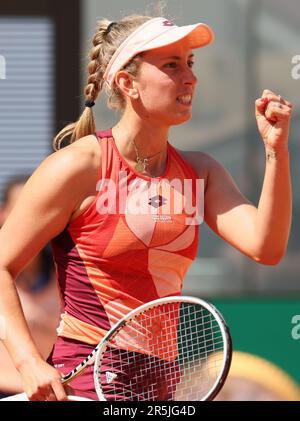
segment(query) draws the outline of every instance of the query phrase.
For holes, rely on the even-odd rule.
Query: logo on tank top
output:
[[[101,179],[97,184],[97,191],[100,192],[97,198],[96,207],[99,214],[116,214],[130,216],[148,216],[152,220],[168,221],[174,217],[183,217],[185,225],[198,225],[203,222],[204,210],[204,180],[181,179],[175,178],[171,180],[167,179],[147,180],[136,178],[129,181],[126,171],[119,171],[118,183],[111,179]]]
[[[148,203],[149,205],[155,207],[153,208],[158,208],[166,204],[167,203],[167,199],[166,199],[160,195],[156,195],[150,199]]]

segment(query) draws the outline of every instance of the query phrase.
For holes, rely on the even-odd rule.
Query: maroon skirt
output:
[[[173,361],[169,362],[165,361],[163,363],[156,358],[133,352],[124,351],[110,348],[103,356],[100,375],[102,390],[106,400],[111,401],[141,400],[148,401],[172,401],[177,384],[180,380],[180,369],[177,361]],[[52,351],[47,360],[48,363],[52,365],[63,374],[67,374],[79,364],[91,353],[95,346],[80,342],[73,339],[58,337]],[[67,393],[71,395],[85,397],[95,400],[99,399],[95,390],[94,377],[94,366],[92,365],[86,368],[82,374],[70,382]],[[152,369],[157,366],[159,369]]]

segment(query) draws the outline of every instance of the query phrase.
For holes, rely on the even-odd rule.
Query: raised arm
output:
[[[16,367],[21,375],[25,391],[31,400],[64,400],[66,396],[60,381],[60,374],[43,360],[35,345],[25,320],[18,295],[13,281],[26,265],[50,240],[61,232],[67,224],[73,212],[86,195],[87,187],[95,173],[93,166],[94,162],[93,154],[82,146],[82,142],[79,142],[51,155],[43,162],[26,183],[14,208],[11,212],[0,231],[0,312],[2,324],[1,332],[3,341]]]
[[[266,156],[266,162],[264,180],[258,207],[250,202],[240,191],[228,171],[218,162],[207,154],[202,154],[191,161],[199,175],[203,177],[203,167],[206,171],[205,208],[205,221],[214,232],[237,249],[252,259],[262,264],[275,265],[281,260],[285,253],[288,241],[291,223],[292,201],[292,194],[289,163],[288,144],[289,127],[291,112],[291,104],[281,99],[282,105],[279,109],[278,97],[270,91],[264,91],[262,98],[256,101],[256,116],[259,130],[265,146]]]

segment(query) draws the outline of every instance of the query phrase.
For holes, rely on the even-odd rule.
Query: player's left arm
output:
[[[217,161],[208,155],[198,161],[194,159],[199,174],[201,165],[204,161],[207,172],[204,205],[205,212],[204,220],[214,232],[234,247],[252,259],[262,264],[273,265],[279,263],[286,251],[291,224],[292,198],[288,146],[288,137],[291,112],[291,103],[280,98],[281,104],[279,108],[278,97],[272,91],[264,91],[261,99],[256,100],[256,115],[259,131],[265,146],[266,156],[265,174],[259,202],[257,207],[242,194],[228,171]]]

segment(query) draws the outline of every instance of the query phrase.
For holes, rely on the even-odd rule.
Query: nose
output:
[[[197,84],[197,80],[198,80],[192,69],[189,67],[187,67],[185,72],[184,73],[184,84],[186,85],[190,85],[195,86]]]

